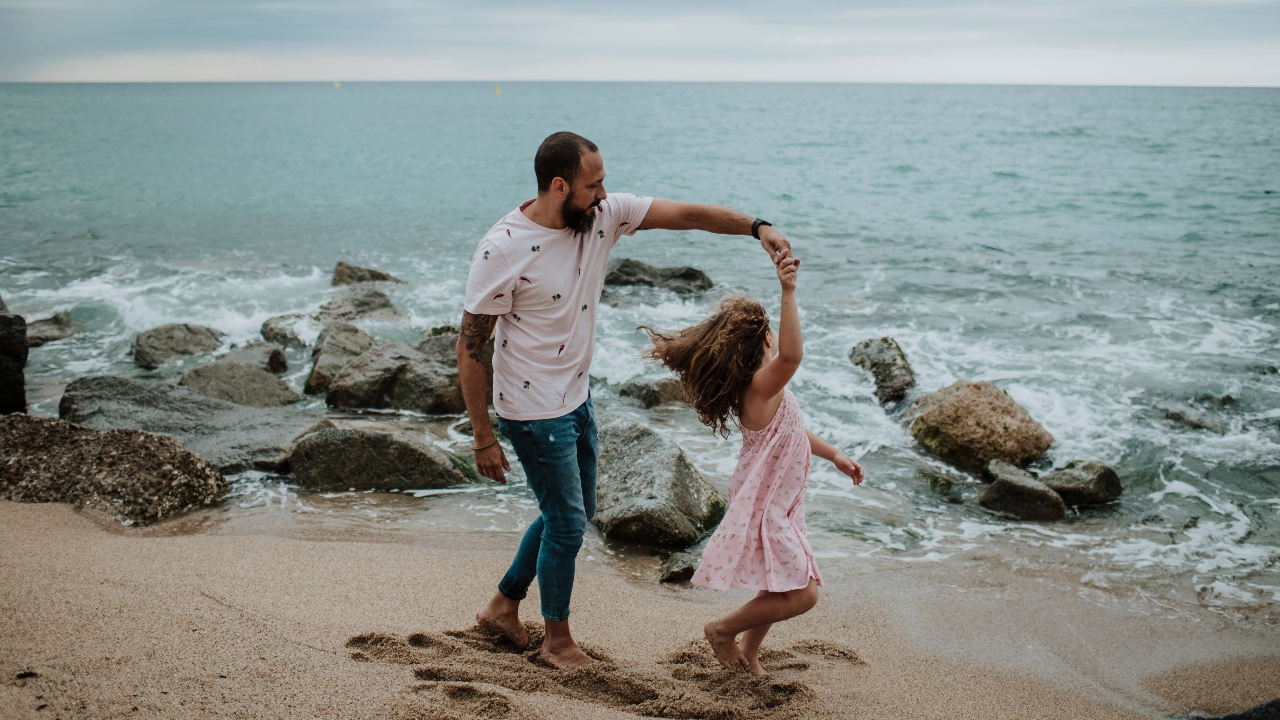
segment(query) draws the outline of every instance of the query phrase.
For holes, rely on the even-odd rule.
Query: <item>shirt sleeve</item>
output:
[[[464,311],[477,315],[504,315],[511,311],[514,288],[514,284],[509,264],[504,254],[490,241],[482,239],[473,257],[469,271],[464,300]]]
[[[638,196],[627,193],[614,193],[609,196],[610,210],[617,225],[617,230],[613,239],[615,243],[623,236],[633,236],[640,227],[653,201],[653,197]]]

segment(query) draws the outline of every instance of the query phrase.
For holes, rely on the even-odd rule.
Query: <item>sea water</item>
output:
[[[91,373],[165,377],[135,368],[127,354],[134,334],[166,322],[196,322],[227,332],[227,346],[253,341],[269,316],[314,311],[336,293],[328,278],[338,259],[382,268],[408,281],[385,289],[409,317],[398,323],[359,323],[376,335],[404,343],[459,318],[469,258],[478,239],[502,215],[535,193],[531,157],[543,136],[569,128],[600,144],[611,190],[726,205],[769,220],[790,238],[798,257],[806,358],[792,385],[810,427],[865,464],[868,482],[859,488],[817,460],[806,502],[822,562],[857,562],[859,554],[903,562],[972,562],[983,556],[1012,567],[1078,576],[1083,591],[1131,588],[1160,606],[1179,599],[1237,614],[1274,614],[1280,590],[1280,90],[1220,89],[829,85],[517,83],[372,84],[344,83],[339,90],[328,84],[0,85],[0,297],[30,321],[66,310],[83,330],[75,337],[32,350],[27,373],[33,412],[54,415],[63,383]],[[1056,439],[1040,470],[1084,458],[1113,465],[1126,487],[1121,501],[1046,524],[1011,522],[975,505],[981,483],[923,454],[848,354],[858,340],[895,337],[915,369],[918,395],[964,379],[993,381],[1030,412]],[[754,240],[692,232],[645,232],[619,243],[614,255],[706,270],[718,287],[699,298],[646,289],[615,290],[614,304],[602,306],[591,375],[598,403],[641,416],[674,435],[721,490],[732,472],[738,444],[713,437],[687,408],[638,409],[617,397],[622,382],[659,372],[640,360],[640,323],[672,328],[696,322],[726,292],[751,292],[776,313],[779,294],[773,268]],[[530,494],[516,487],[457,494],[454,507],[496,530],[498,518],[530,513]],[[301,494],[283,479],[250,473],[233,479],[232,506],[287,504]],[[1189,407],[1225,429],[1221,434],[1171,421],[1161,407]],[[404,495],[394,517],[405,523],[435,498]],[[307,370],[305,351],[293,355],[290,382],[299,387]],[[379,513],[356,503],[338,511],[376,519]]]

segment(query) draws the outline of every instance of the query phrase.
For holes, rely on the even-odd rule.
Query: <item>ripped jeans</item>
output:
[[[589,519],[595,515],[598,447],[596,423],[592,403],[590,398],[569,414],[555,418],[527,421],[499,419],[500,432],[511,441],[542,513],[527,529],[509,569],[499,584],[499,592],[509,599],[523,601],[535,576],[539,582],[542,616],[549,621],[567,621],[575,574],[576,559]]]

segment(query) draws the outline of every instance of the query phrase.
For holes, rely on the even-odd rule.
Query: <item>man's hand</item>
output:
[[[475,452],[475,464],[479,474],[501,484],[506,484],[504,470],[509,471],[511,467],[500,444],[496,442],[481,450]]]
[[[767,225],[761,225],[759,231],[761,246],[769,253],[771,258],[775,265],[784,257],[790,253],[791,247],[788,240],[778,231],[771,226]]]

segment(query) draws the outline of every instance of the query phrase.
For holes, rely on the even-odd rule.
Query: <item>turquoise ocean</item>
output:
[[[737,84],[502,83],[348,83],[312,84],[0,85],[0,297],[30,321],[68,310],[82,332],[32,351],[26,376],[32,412],[55,416],[62,385],[79,376],[108,373],[165,379],[207,356],[146,373],[127,355],[134,334],[166,322],[194,322],[227,332],[227,346],[253,341],[269,316],[314,311],[337,292],[328,281],[338,259],[381,268],[410,282],[386,290],[410,318],[397,323],[360,323],[374,335],[410,343],[431,327],[458,321],[469,258],[478,239],[501,216],[534,193],[532,154],[545,135],[567,128],[593,139],[604,151],[608,190],[727,205],[774,222],[803,259],[799,292],[807,354],[793,385],[809,425],[865,464],[870,479],[859,489],[818,460],[806,498],[814,544],[825,570],[863,563],[980,563],[1069,577],[1098,598],[1140,598],[1161,612],[1201,605],[1230,618],[1276,618],[1280,591],[1280,89],[1238,89]],[[1090,458],[1116,467],[1126,489],[1121,501],[1050,524],[1008,522],[975,505],[982,484],[927,456],[873,397],[874,384],[847,356],[857,341],[887,335],[898,340],[914,367],[921,394],[963,378],[991,381],[1007,391],[1057,438],[1040,470]],[[598,406],[638,416],[674,435],[721,490],[733,468],[739,439],[718,440],[685,408],[640,409],[617,395],[622,382],[659,373],[639,359],[641,323],[673,327],[698,321],[725,292],[754,293],[776,313],[778,290],[772,267],[754,240],[694,233],[646,232],[620,242],[614,255],[706,270],[718,287],[701,298],[633,288],[601,311],[592,376]],[[279,477],[253,472],[234,476],[224,516],[310,518],[393,534],[417,527],[510,532],[524,527],[536,511],[524,485],[399,494],[306,494]],[[378,418],[415,425],[455,450],[466,444],[447,421],[383,412]],[[1190,407],[1225,429],[1222,434],[1171,421],[1161,406]],[[300,387],[308,367],[305,350],[291,355],[290,382]]]

